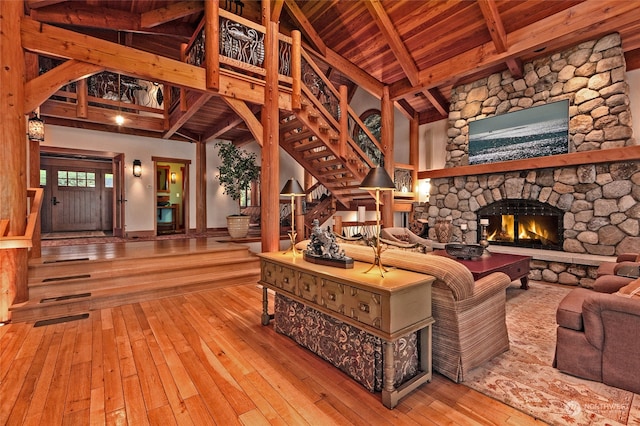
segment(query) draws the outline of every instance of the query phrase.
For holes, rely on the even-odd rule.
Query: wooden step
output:
[[[110,246],[106,244],[89,245],[85,248],[78,246],[68,248],[50,248],[51,254],[45,255],[40,259],[32,260],[29,265],[29,301],[11,306],[12,322],[35,321],[82,314],[94,310],[179,294],[238,284],[255,283],[259,280],[259,258],[244,245],[231,243],[220,243],[212,239],[181,239],[170,243],[165,241],[120,243]]]
[[[29,266],[28,279],[30,287],[58,281],[66,277],[89,275],[93,278],[110,278],[125,275],[130,276],[155,272],[159,270],[168,271],[187,268],[193,266],[197,267],[206,265],[210,262],[218,263],[221,259],[230,260],[247,258],[247,248],[234,249],[227,250],[210,250],[193,253],[177,253],[119,259],[83,259],[68,261],[47,263]]]
[[[238,270],[228,267],[226,271],[214,277],[210,274],[200,274],[192,275],[186,274],[177,281],[175,278],[144,280],[128,286],[125,291],[121,286],[115,289],[103,289],[86,292],[87,296],[65,298],[61,295],[59,300],[46,301],[31,299],[26,302],[14,305],[10,308],[13,322],[28,322],[82,314],[96,310],[118,306],[124,304],[134,303],[182,294],[229,286],[249,284],[258,282],[260,274],[259,262],[256,261],[255,267]]]

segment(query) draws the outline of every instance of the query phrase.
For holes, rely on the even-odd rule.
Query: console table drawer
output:
[[[316,276],[309,273],[301,272],[300,271],[297,281],[299,296],[306,300],[307,300],[317,304],[318,300],[319,283],[320,279]]]
[[[330,310],[343,314],[345,313],[345,287],[343,284],[329,280],[323,280],[321,291],[321,300],[320,304]]]
[[[351,286],[347,304],[349,308],[348,314],[354,319],[360,322],[374,327],[380,329],[382,325],[382,300],[380,295],[375,293],[352,287]]]
[[[293,269],[273,263],[265,262],[262,269],[262,280],[267,283],[275,286],[289,292],[294,293],[296,286],[295,272]]]

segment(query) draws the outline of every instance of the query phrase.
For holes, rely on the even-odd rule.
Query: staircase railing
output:
[[[341,133],[340,121],[342,117],[342,104],[346,104],[347,118],[348,122],[346,135],[342,135],[347,144],[343,155],[345,160],[368,166],[363,170],[366,174],[366,169],[380,165],[384,165],[384,154],[380,143],[349,105],[345,102],[341,104],[341,95],[315,63],[309,54],[302,50],[302,66],[301,79],[304,84],[302,88],[304,93],[311,99],[319,110],[326,112],[325,118],[331,125],[336,133]]]

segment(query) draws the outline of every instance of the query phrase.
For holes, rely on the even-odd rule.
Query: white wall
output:
[[[46,146],[104,152],[123,153],[125,168],[125,198],[127,199],[125,217],[125,232],[153,230],[156,211],[156,198],[154,190],[154,184],[155,174],[151,157],[155,156],[175,158],[191,161],[189,181],[190,203],[190,225],[195,224],[195,154],[195,146],[189,143],[172,141],[154,138],[136,136],[49,125],[45,125],[45,142],[41,145]],[[132,175],[132,163],[135,158],[142,161],[142,175],[139,179]]]

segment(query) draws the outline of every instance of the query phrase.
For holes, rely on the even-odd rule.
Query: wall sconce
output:
[[[367,273],[377,265],[380,272],[381,277],[385,277],[383,273],[388,271],[382,264],[381,259],[380,226],[380,190],[395,190],[395,184],[387,172],[383,167],[379,166],[371,169],[360,185],[360,189],[369,190],[375,190],[376,210],[376,245],[374,248],[374,262],[371,266],[365,273]]]
[[[44,140],[44,121],[39,118],[37,113],[33,112],[34,116],[28,119],[28,136],[29,140],[43,142]]]
[[[281,196],[291,196],[291,232],[290,230],[289,235],[291,242],[291,246],[285,253],[292,251],[294,258],[297,254],[297,251],[295,247],[296,238],[295,223],[295,197],[306,196],[305,192],[301,186],[296,179],[292,178],[287,181],[280,193]]]
[[[177,177],[176,172],[171,172],[170,175],[170,181],[173,185],[174,184],[177,182]]]
[[[136,177],[141,177],[141,161],[136,159],[136,160],[133,161],[133,176]]]

